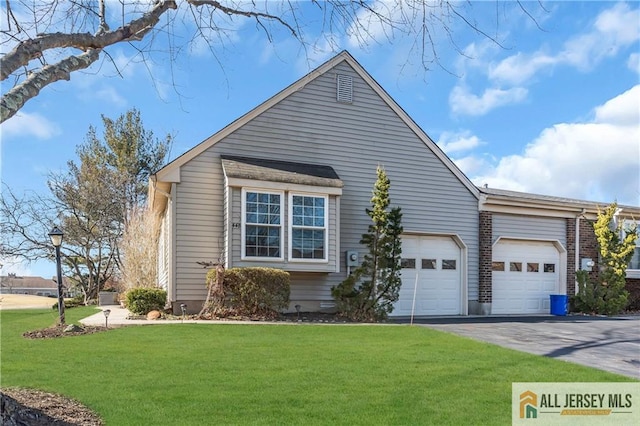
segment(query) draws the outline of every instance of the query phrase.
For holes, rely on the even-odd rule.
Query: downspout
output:
[[[580,220],[584,215],[586,213],[586,209],[583,208],[580,214],[576,216],[575,229],[575,251],[574,249],[575,254],[574,265],[575,272],[579,271],[580,269]],[[577,281],[577,276],[578,275],[574,274],[574,279],[575,281],[574,286],[574,291],[577,295],[579,288]]]
[[[175,202],[169,198],[170,202],[171,216],[171,221],[170,226],[171,230],[171,256],[169,264],[170,269],[169,272],[169,277],[171,285],[171,296],[175,302],[177,300],[177,288],[176,284],[177,274],[177,262],[176,258],[177,252],[176,245],[177,232],[176,219],[177,207]],[[176,194],[177,187],[175,181],[171,185],[171,193]]]

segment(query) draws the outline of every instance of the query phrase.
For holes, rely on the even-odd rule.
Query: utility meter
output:
[[[356,251],[347,251],[346,254],[346,266],[350,267],[353,266],[358,266],[358,252]]]

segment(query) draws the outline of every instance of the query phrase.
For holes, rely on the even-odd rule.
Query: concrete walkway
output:
[[[420,319],[415,320],[414,324],[424,326],[517,350],[567,361],[635,378],[640,380],[640,316],[621,317],[559,316],[544,315],[529,317],[443,317]],[[127,309],[115,305],[99,307],[103,310],[109,309],[108,326],[113,327],[128,325],[151,325],[185,323],[216,324],[264,324],[269,322],[243,321],[181,320],[165,320],[127,319],[130,313]],[[105,326],[105,317],[103,312],[99,312],[80,321],[84,325]],[[298,322],[273,322],[272,324],[298,325]],[[407,324],[408,320],[393,320],[397,324]]]

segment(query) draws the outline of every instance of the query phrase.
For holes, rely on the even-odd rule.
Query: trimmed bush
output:
[[[290,277],[288,272],[279,269],[260,267],[249,267],[245,268],[232,268],[225,271],[224,282],[225,291],[228,296],[231,306],[239,313],[249,315],[272,315],[288,307],[290,294]]]
[[[76,307],[85,305],[84,304],[84,297],[82,295],[72,298],[68,298],[64,299],[64,305],[65,309]],[[57,311],[58,309],[58,302],[57,302],[52,305],[52,309]]]
[[[165,306],[167,298],[167,292],[160,288],[133,288],[126,292],[126,307],[133,313],[139,315],[144,315],[153,310],[162,310]]]

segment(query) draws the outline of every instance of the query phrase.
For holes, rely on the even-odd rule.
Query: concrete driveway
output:
[[[419,319],[413,323],[522,351],[576,363],[635,378],[640,380],[640,316],[609,318],[571,315],[565,316],[510,317],[470,317]]]

